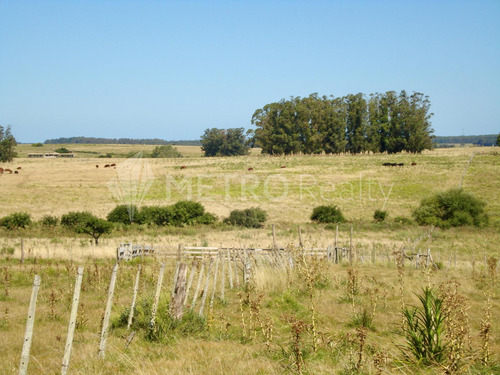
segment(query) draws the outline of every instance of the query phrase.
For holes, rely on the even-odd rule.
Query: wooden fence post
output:
[[[191,308],[195,309],[194,308],[196,304],[197,299],[203,278],[205,266],[205,265],[204,261],[201,266],[200,272],[198,278],[197,284],[193,297],[191,305]]]
[[[208,270],[206,275],[204,287],[203,294],[201,302],[200,310],[199,311],[199,315],[203,315],[203,312],[205,303],[208,293],[209,282],[210,276],[210,272],[212,268],[212,262],[210,262]]]
[[[276,233],[275,228],[275,224],[272,224],[272,228],[273,242],[273,250],[276,251],[277,249]]]
[[[229,279],[230,289],[233,289],[234,285],[233,280],[233,275],[232,262],[231,251],[229,248],[227,251],[227,263],[229,274]]]
[[[176,280],[174,280],[174,285],[175,285],[173,298],[171,303],[172,307],[171,312],[172,310],[172,316],[174,319],[178,319],[182,318],[183,312],[184,302],[186,290],[186,285],[187,265],[184,263],[180,263],[178,275]]]
[[[165,267],[165,263],[163,262],[162,262],[160,268],[157,284],[156,290],[153,302],[151,319],[150,322],[150,329],[153,329],[155,325],[155,321],[161,292],[162,285]]]
[[[99,358],[104,359],[105,355],[105,351],[107,338],[109,321],[111,313],[112,303],[117,273],[118,267],[118,263],[116,263],[113,268],[108,294],[107,302],[104,316],[101,334],[98,356]]]
[[[186,288],[185,296],[183,302],[183,306],[186,306],[189,295],[189,294],[194,278],[197,267],[197,263],[195,260],[192,265],[189,277]]]
[[[20,264],[23,264],[24,262],[24,245],[23,238],[21,238],[21,255]]]
[[[133,297],[129,315],[128,319],[127,330],[129,330],[132,323],[135,307],[136,300],[139,286],[140,275],[141,269],[141,265],[139,265],[135,280],[133,292]]]
[[[226,270],[226,258],[224,253],[223,250],[220,254],[220,258],[222,263],[221,278],[221,299],[224,300],[225,296],[225,290]]]
[[[76,327],[76,323],[81,287],[83,276],[84,267],[79,265],[77,273],[74,290],[72,305],[69,322],[66,342],[64,355],[62,364],[61,375],[65,375],[67,373],[69,366],[75,327]]]
[[[217,283],[218,271],[220,259],[219,254],[218,254],[216,259],[215,266],[214,278],[213,282],[212,293],[210,301],[210,311],[212,311],[213,307],[214,300],[216,289]]]
[[[304,246],[303,244],[301,230],[300,226],[298,226],[299,243],[299,245],[302,250]]]
[[[350,240],[349,257],[349,263],[351,267],[353,264],[353,226],[351,226],[350,233]]]
[[[20,364],[19,371],[19,375],[26,375],[28,367],[29,361],[30,351],[33,333],[34,322],[36,309],[37,297],[39,289],[41,282],[41,278],[39,275],[35,275],[32,290],[25,333],[22,351]]]

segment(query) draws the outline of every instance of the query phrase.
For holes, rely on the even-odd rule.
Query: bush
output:
[[[346,221],[340,209],[336,206],[329,206],[323,205],[325,206],[321,206],[315,207],[311,216],[311,220],[321,223],[342,223]]]
[[[260,228],[267,219],[267,215],[265,211],[257,207],[240,210],[233,210],[228,218],[224,219],[224,222],[233,225],[241,226],[249,228]]]
[[[181,153],[176,148],[171,145],[163,145],[155,147],[151,154],[151,158],[179,158],[183,157]]]
[[[150,207],[142,207],[137,216],[137,222],[141,224],[155,224],[159,226],[171,225],[178,226],[200,224],[210,224],[216,221],[216,217],[206,211],[201,203],[190,201],[179,201],[173,205],[160,207],[156,206]]]
[[[47,227],[53,227],[58,225],[59,221],[58,217],[49,215],[44,215],[40,221],[41,225]]]
[[[137,217],[138,210],[135,205],[128,205],[124,204],[116,206],[113,210],[108,213],[107,218],[108,221],[116,223],[131,224],[136,219],[137,221]]]
[[[81,233],[89,235],[95,240],[95,244],[98,245],[99,238],[104,234],[111,232],[112,228],[112,224],[104,219],[101,219],[93,215],[89,212],[71,212],[66,214],[61,217],[61,225],[67,228],[72,230],[77,233]]]
[[[34,143],[33,142],[32,147],[43,147],[43,144],[41,143]]]
[[[71,153],[71,151],[64,147],[60,148],[59,148],[55,150],[55,152],[60,153]]]
[[[32,221],[30,215],[27,213],[14,213],[12,214],[4,217],[0,219],[0,226],[4,227],[10,230],[21,228],[25,228],[31,225]]]
[[[414,210],[413,216],[419,225],[434,225],[443,228],[455,227],[465,225],[484,226],[488,224],[488,217],[484,211],[486,203],[461,189],[449,189],[451,190],[439,193],[429,198],[422,199],[421,206]]]
[[[387,216],[387,211],[382,211],[384,210],[377,209],[374,213],[374,220],[377,222],[381,222],[385,221],[385,220]]]
[[[409,218],[408,218],[401,216],[397,216],[392,220],[396,223],[402,224],[405,225],[413,224],[413,221]]]

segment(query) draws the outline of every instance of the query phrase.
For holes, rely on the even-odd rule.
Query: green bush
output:
[[[125,204],[116,206],[113,210],[108,213],[107,218],[108,221],[116,223],[131,224],[131,222],[134,222],[134,219],[137,220],[136,215],[137,217],[138,210],[135,205],[128,205]]]
[[[34,143],[33,142],[32,147],[43,147],[43,144],[41,143]]]
[[[72,230],[77,233],[86,234],[90,236],[94,239],[96,245],[98,245],[99,238],[104,234],[110,233],[113,227],[111,223],[103,219],[97,217],[88,212],[71,212],[66,214],[61,217],[61,224],[65,227]]]
[[[71,153],[71,151],[64,147],[60,148],[59,148],[55,150],[55,152],[60,153]]]
[[[49,215],[44,215],[40,221],[41,225],[47,227],[52,227],[57,226],[57,225],[59,222],[59,218],[55,216]]]
[[[423,199],[420,206],[413,211],[413,216],[419,225],[434,225],[443,228],[455,227],[465,225],[484,226],[488,224],[488,217],[484,210],[486,203],[461,189],[449,189],[451,190],[439,193],[431,197]]]
[[[405,225],[413,224],[413,221],[409,218],[408,218],[401,216],[397,216],[392,220],[396,223],[402,224]]]
[[[25,228],[31,225],[32,221],[30,216],[28,213],[24,213],[20,212],[22,213],[14,213],[10,215],[4,217],[0,219],[0,226],[4,227],[10,230],[21,228]]]
[[[381,222],[385,221],[385,220],[387,216],[387,211],[382,211],[384,210],[377,209],[376,211],[375,209],[374,215],[373,217],[376,222]]]
[[[171,145],[163,145],[155,147],[151,154],[151,158],[179,158],[183,157],[181,153],[176,148]]]
[[[267,215],[265,211],[257,207],[240,210],[235,210],[231,211],[230,216],[223,221],[228,224],[246,227],[251,228],[260,228],[267,219]]]
[[[321,223],[342,223],[346,221],[340,209],[336,206],[330,206],[325,205],[319,206],[314,208],[311,216],[311,220]]]
[[[141,224],[154,224],[160,226],[170,225],[177,226],[200,224],[210,224],[216,221],[216,217],[210,213],[206,212],[202,204],[191,201],[180,201],[170,206],[157,206],[149,207],[147,206],[140,209],[137,218],[137,222]]]

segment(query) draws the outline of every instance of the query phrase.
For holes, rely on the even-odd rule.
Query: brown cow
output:
[[[10,169],[4,169],[4,173],[8,173],[12,174],[12,170]]]
[[[96,168],[99,168],[99,165],[96,165]]]
[[[417,165],[416,162],[412,162],[411,164],[412,166],[416,166]]]
[[[180,169],[186,169],[188,167],[184,166],[181,166]]]
[[[281,166],[282,169],[287,167],[284,165]]]
[[[116,167],[116,164],[114,163],[109,166],[111,167]]]
[[[248,171],[253,171],[254,169],[255,168],[252,167],[248,168]]]
[[[3,174],[4,170],[4,169],[0,167],[0,174]]]
[[[13,172],[16,174],[20,173],[16,170],[16,171]]]
[[[17,170],[21,170],[23,168],[19,166],[18,168],[17,166]]]
[[[107,164],[103,167],[105,168],[109,168],[110,166],[111,165]]]

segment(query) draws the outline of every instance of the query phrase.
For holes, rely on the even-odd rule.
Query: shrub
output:
[[[12,214],[4,217],[0,219],[0,226],[4,227],[10,230],[21,228],[25,228],[30,225],[31,225],[32,221],[30,215],[27,213],[14,213]]]
[[[404,328],[404,332],[406,339],[406,345],[402,350],[404,355],[407,360],[421,364],[428,365],[441,362],[445,359],[446,347],[443,342],[445,333],[444,331],[445,317],[442,306],[443,302],[440,298],[436,296],[433,290],[429,288],[425,288],[422,295],[418,296],[422,307],[412,307],[403,309],[403,314],[405,322]]]
[[[435,225],[442,228],[446,228],[466,225],[483,226],[488,224],[488,217],[484,211],[486,203],[461,189],[449,189],[451,190],[439,193],[431,197],[423,199],[420,206],[414,210],[413,216],[419,225]]]
[[[324,205],[320,206],[314,208],[311,216],[311,220],[321,223],[341,223],[346,221],[340,209],[336,206],[328,206]]]
[[[381,222],[385,221],[385,220],[387,216],[387,211],[382,211],[384,210],[377,209],[374,213],[374,220],[377,222]]]
[[[173,205],[158,207],[159,206],[148,207],[148,206],[141,208],[137,216],[137,222],[141,224],[155,224],[159,226],[171,225],[178,226],[198,224],[210,224],[216,221],[216,217],[206,211],[201,203],[190,201],[179,201]]]
[[[260,228],[267,219],[267,215],[265,211],[257,207],[240,210],[233,210],[228,218],[224,219],[224,222],[233,225],[241,226],[251,228]]]
[[[32,147],[43,147],[43,144],[41,143],[34,143],[33,142]]]
[[[409,218],[408,218],[401,216],[396,216],[393,221],[396,223],[407,225],[411,224],[414,222]]]
[[[108,213],[107,218],[108,221],[116,223],[131,224],[136,218],[138,210],[135,205],[128,205],[124,204],[116,206],[113,210]]]
[[[60,153],[71,153],[71,151],[64,147],[62,147],[57,149],[56,148],[55,152]]]
[[[151,154],[151,158],[179,158],[183,157],[181,153],[176,148],[171,145],[163,145],[155,147]]]
[[[53,227],[58,225],[59,221],[58,217],[50,215],[44,215],[40,221],[41,225],[47,227]]]

